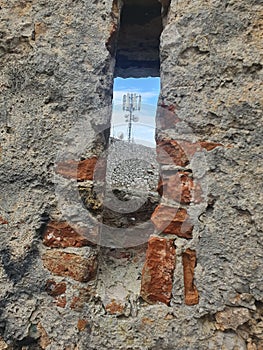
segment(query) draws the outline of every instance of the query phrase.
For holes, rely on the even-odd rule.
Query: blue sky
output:
[[[140,79],[130,78],[125,79],[119,78],[114,79],[113,103],[112,122],[112,127],[111,134],[117,138],[122,132],[124,135],[124,139],[127,139],[127,124],[124,117],[126,113],[122,109],[122,103],[123,95],[127,93],[135,93],[141,95],[141,110],[133,113],[140,119],[137,123],[133,123],[132,133],[136,143],[142,143],[154,147],[155,145],[154,137],[155,129],[155,119],[156,109],[160,88],[160,78],[138,78]]]

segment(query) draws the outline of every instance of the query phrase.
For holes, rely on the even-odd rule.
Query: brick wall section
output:
[[[47,225],[43,235],[43,243],[46,249],[42,257],[43,266],[51,273],[52,277],[47,280],[45,292],[54,298],[54,304],[58,307],[65,308],[68,304],[71,309],[81,310],[85,302],[81,293],[77,296],[67,291],[68,278],[71,285],[75,283],[76,289],[79,284],[86,285],[87,282],[95,282],[98,266],[96,244],[98,237],[98,225],[93,225],[89,228],[80,226],[71,222],[51,220]],[[76,160],[72,159],[57,163],[55,170],[56,174],[66,179],[70,179],[78,181],[78,189],[84,187],[85,191],[87,181],[92,187],[96,166],[100,167],[99,175],[103,175],[105,171],[103,171],[104,162],[98,162],[98,156],[93,156],[83,160]],[[70,252],[63,251],[66,248],[71,248]],[[64,281],[60,282],[61,277]],[[97,208],[101,208],[98,204]],[[100,178],[99,180],[105,180]]]
[[[85,284],[96,279],[98,266],[97,257],[97,252],[95,248],[95,244],[85,237],[88,229],[70,225],[65,221],[50,221],[47,226],[43,236],[43,244],[48,248],[42,256],[43,266],[54,276],[46,281],[45,290],[47,294],[54,298],[54,304],[58,307],[65,308],[67,304],[73,309],[80,311],[87,300],[85,296],[87,293],[80,292],[78,296],[69,294],[67,296],[67,281],[60,281],[61,278],[71,280],[71,284]],[[97,234],[96,228],[94,228],[94,233],[89,232],[89,239],[94,234],[94,241]],[[73,253],[63,251],[63,249],[67,248],[73,249]],[[90,249],[84,256],[80,249]],[[83,287],[85,291],[87,290]]]
[[[112,301],[105,306],[105,308],[108,314],[115,315],[119,315],[123,314],[124,310],[125,310],[125,306],[113,299]]]
[[[166,106],[157,110],[157,154],[157,159],[161,168],[161,178],[158,185],[158,191],[162,198],[160,205],[158,205],[152,215],[151,219],[155,227],[155,234],[162,236],[170,235],[171,239],[152,237],[150,239],[145,264],[143,270],[141,293],[142,298],[150,303],[160,301],[169,305],[172,297],[172,285],[174,268],[167,269],[167,261],[163,256],[163,247],[169,244],[170,248],[169,254],[171,260],[175,261],[175,256],[171,257],[172,254],[175,254],[174,243],[172,238],[180,237],[188,240],[193,238],[193,224],[187,210],[191,204],[197,204],[203,201],[201,184],[193,177],[192,171],[189,167],[192,159],[196,152],[200,152],[203,150],[210,151],[223,144],[208,141],[192,142],[185,140],[168,139],[166,131],[165,138],[161,136],[162,131],[172,129],[181,121],[176,115],[176,110],[175,106]],[[184,275],[184,292],[186,305],[194,305],[199,303],[199,295],[196,287],[194,283],[194,269],[196,265],[196,252],[188,248],[182,253],[182,260]],[[166,279],[159,276],[165,271]],[[166,200],[172,200],[172,204],[167,205]],[[169,170],[163,168],[168,165]],[[169,292],[165,289],[168,288]]]

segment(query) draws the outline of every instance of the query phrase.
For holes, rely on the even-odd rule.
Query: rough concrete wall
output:
[[[86,281],[93,280],[97,265],[95,259],[98,250],[92,247],[68,226],[63,215],[63,204],[66,208],[67,218],[74,217],[68,198],[63,198],[58,207],[58,182],[61,186],[60,191],[82,173],[86,163],[91,172],[80,180],[89,180],[94,166],[93,160],[101,154],[105,145],[104,132],[109,128],[112,82],[114,63],[107,47],[116,23],[112,1],[101,2],[93,1],[15,1],[0,2],[1,32],[1,121],[1,170],[0,174],[2,189],[0,206],[1,212],[1,333],[6,343],[19,349],[30,344],[31,348],[73,349],[78,345],[84,349],[88,348],[87,327],[74,302],[80,295],[87,297],[89,287]],[[57,167],[59,161],[73,161],[70,176],[74,179],[63,182],[63,163]],[[49,218],[52,224],[49,233],[42,244],[44,225]],[[57,239],[56,232],[64,232],[64,241]],[[56,167],[61,177],[54,179]],[[84,162],[77,166],[79,158]]]
[[[167,189],[162,203],[177,208],[176,193],[172,197],[166,186],[175,184],[173,176],[180,168],[191,171],[195,184],[201,186],[201,201],[197,205],[193,199],[190,205],[185,205],[194,225],[191,240],[176,239],[176,264],[171,301],[177,336],[176,340],[164,340],[174,349],[259,349],[263,347],[261,326],[262,316],[256,322],[255,315],[262,312],[262,225],[260,220],[262,199],[261,191],[262,169],[260,162],[262,150],[262,32],[262,7],[259,1],[172,1],[168,22],[163,32],[161,43],[161,74],[163,107],[159,112],[157,138],[160,150],[165,150],[168,156],[167,162],[160,156],[163,172],[169,178],[163,182]],[[185,301],[199,293],[199,304],[189,307],[183,306],[183,291],[185,287]],[[157,226],[165,219],[159,209],[154,215]],[[189,271],[194,275],[194,283],[187,294]],[[185,254],[191,252],[195,257],[186,259]],[[174,151],[179,144],[180,150]],[[177,154],[183,154],[179,160]]]
[[[1,332],[0,349],[45,349],[49,350],[90,349],[188,349],[236,349],[259,350],[263,345],[262,227],[260,221],[260,152],[262,137],[260,128],[262,65],[260,54],[262,42],[262,8],[259,1],[234,0],[230,1],[172,1],[165,28],[161,38],[161,58],[162,104],[157,117],[157,140],[162,178],[159,188],[164,197],[152,217],[153,222],[141,243],[149,240],[147,252],[144,243],[132,249],[114,249],[92,245],[99,240],[96,227],[85,226],[72,209],[71,201],[64,189],[73,185],[73,194],[81,183],[93,211],[100,213],[100,202],[88,192],[92,187],[93,169],[105,146],[104,131],[108,126],[113,66],[114,62],[109,53],[114,45],[109,39],[116,28],[116,13],[111,1],[31,1],[1,1],[1,185]],[[48,215],[51,221],[44,231],[44,225]],[[84,227],[69,226],[68,221]]]

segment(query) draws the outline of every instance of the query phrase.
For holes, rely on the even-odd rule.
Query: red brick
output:
[[[66,283],[63,282],[57,283],[53,280],[48,280],[46,284],[45,289],[49,295],[50,295],[54,297],[58,296],[65,293],[66,291]]]
[[[202,199],[201,196],[202,193],[200,185],[195,182],[191,176],[188,171],[180,171],[175,174],[166,175],[164,174],[158,185],[158,191],[160,195],[178,202],[185,204],[196,203],[200,203]]]
[[[79,310],[83,308],[83,305],[82,302],[80,306],[79,303],[80,305],[80,298],[76,296],[75,295],[72,299],[70,306],[71,309],[79,309]]]
[[[0,225],[3,224],[8,224],[8,221],[3,218],[0,216]]]
[[[79,161],[77,160],[66,160],[68,161],[58,163],[55,170],[57,174],[59,174],[66,178],[69,178],[76,179],[79,181],[89,180],[93,180],[94,171],[97,161],[97,157],[94,157]]]
[[[140,294],[143,299],[149,303],[155,303],[159,301],[164,303],[168,305],[170,302],[172,294],[173,274],[175,267],[175,248],[172,240],[168,240],[164,238],[155,237],[151,237],[149,240],[145,263],[143,269],[142,273],[141,290]]]
[[[220,143],[216,143],[207,141],[201,141],[199,142],[201,146],[201,147],[207,149],[205,150],[210,151],[217,147],[224,146]]]
[[[55,298],[56,307],[57,306],[63,308],[65,308],[66,304],[66,297],[64,296],[59,296]]]
[[[210,151],[217,147],[222,146],[223,144],[206,141],[202,141],[193,143],[188,141],[180,140],[165,139],[159,140],[157,138],[157,161],[162,164],[174,164],[178,166],[185,166],[189,164],[194,154],[199,151],[199,152],[203,149]]]
[[[157,149],[156,147],[157,155],[157,161],[162,164],[174,164],[180,166],[185,166],[190,163],[189,162],[188,156],[185,152],[184,148],[182,147],[181,142],[177,142],[176,140],[166,140],[158,141],[157,139]]]
[[[79,311],[81,311],[86,303],[88,303],[91,298],[94,294],[90,288],[90,287],[86,288],[79,288],[78,291],[79,291],[78,296],[73,296],[70,306],[70,308]]]
[[[170,234],[189,239],[192,238],[192,234],[193,226],[187,213],[186,209],[182,208],[175,208],[167,206],[160,204],[156,208],[152,215],[151,219],[158,231],[164,234]]]
[[[85,230],[80,228],[76,230],[66,222],[59,222],[53,221],[48,224],[43,237],[43,242],[46,246],[54,248],[75,247],[81,247],[89,245],[95,245],[90,241],[84,237]]]
[[[80,331],[84,331],[86,328],[88,324],[88,321],[83,319],[79,319],[77,325],[78,330]]]
[[[125,305],[121,305],[123,304],[117,302],[117,301],[113,299],[109,304],[107,304],[105,308],[108,314],[115,315],[120,315],[124,313]]]
[[[45,287],[46,292],[55,299],[54,302],[56,305],[57,306],[63,308],[66,306],[66,297],[67,296],[63,295],[66,291],[66,283],[63,282],[57,283],[53,280],[48,280]]]
[[[184,274],[184,284],[185,304],[188,305],[193,305],[198,304],[199,300],[199,295],[196,287],[194,284],[194,269],[196,265],[196,252],[190,249],[188,249],[183,253],[182,258]]]
[[[57,275],[67,277],[71,277],[71,278],[81,282],[86,282],[95,278],[97,270],[97,258],[95,255],[88,258],[84,258],[76,254],[57,251],[51,250],[53,251],[48,251],[44,254],[42,258],[44,267],[48,269],[51,272]]]

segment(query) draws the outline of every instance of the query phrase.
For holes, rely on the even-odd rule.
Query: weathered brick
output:
[[[39,36],[41,36],[46,33],[47,29],[47,27],[45,23],[41,22],[36,22],[38,23],[35,23],[34,33],[35,37],[35,41]]]
[[[156,147],[157,155],[157,161],[162,164],[172,164],[180,166],[185,166],[190,163],[188,156],[185,152],[185,151],[181,142],[177,142],[176,140],[160,140],[162,141],[157,140],[157,149]]]
[[[66,304],[67,301],[65,296],[59,296],[55,298],[55,302],[56,306],[63,308],[65,308]]]
[[[105,306],[107,313],[114,315],[119,315],[123,314],[125,309],[125,305],[122,304],[113,299],[112,301]]]
[[[217,147],[224,146],[220,143],[216,143],[207,141],[201,141],[199,142],[202,148],[204,148],[208,151],[210,151]]]
[[[73,296],[73,297],[70,304],[70,308],[75,310],[77,311],[81,311],[86,303],[88,303],[90,299],[95,293],[96,292],[92,292],[91,288],[89,287],[85,288],[79,288],[78,291],[78,295]]]
[[[64,293],[65,293],[66,289],[66,283],[63,282],[57,283],[53,280],[48,280],[46,283],[45,289],[48,294],[54,297],[58,296]]]
[[[168,240],[164,238],[155,237],[151,237],[149,240],[145,263],[143,269],[142,273],[141,290],[140,294],[143,299],[149,303],[154,303],[159,301],[164,303],[168,305],[171,299],[172,293],[173,274],[175,267],[175,248],[172,240]]]
[[[151,318],[147,317],[143,317],[141,320],[141,323],[144,325],[148,325],[150,326],[154,324],[155,320]]]
[[[201,195],[202,191],[200,185],[194,180],[189,172],[185,171],[179,171],[174,174],[168,173],[170,174],[163,174],[162,178],[158,185],[158,191],[160,195],[178,202],[183,203],[181,204],[200,203],[202,199]]]
[[[8,221],[3,218],[0,216],[0,225],[3,224],[8,224]]]
[[[51,250],[53,251],[48,251],[42,256],[43,262],[44,267],[48,269],[51,272],[57,275],[71,278],[81,282],[86,282],[95,278],[97,270],[97,258],[95,254],[87,258],[82,257],[76,254],[57,251]]]
[[[69,178],[76,179],[79,181],[89,180],[93,180],[94,171],[97,161],[97,157],[94,156],[94,157],[79,161],[77,160],[68,160],[63,162],[59,162],[56,167],[55,170],[56,173],[61,175],[66,178]]]
[[[67,296],[63,295],[66,291],[66,283],[63,282],[57,283],[53,280],[48,280],[46,283],[45,288],[46,292],[51,296],[54,298],[54,302],[56,305],[56,306],[64,308],[66,305],[66,297]]]
[[[199,295],[196,287],[194,284],[194,270],[196,263],[196,252],[190,249],[188,249],[183,253],[182,258],[184,274],[184,286],[185,304],[188,305],[193,305],[198,304],[199,300]]]
[[[85,232],[85,229],[78,228],[77,231],[71,226],[66,222],[61,222],[51,221],[47,226],[44,235],[43,242],[46,246],[54,248],[75,247],[80,247],[90,245],[95,245],[84,236]],[[88,235],[95,235],[95,228],[93,232]]]
[[[80,331],[84,331],[86,328],[88,324],[88,321],[83,319],[79,319],[77,325],[78,330]]]
[[[189,239],[192,238],[192,234],[193,226],[190,219],[186,209],[182,208],[175,208],[160,204],[156,208],[152,215],[151,219],[155,226],[158,231],[164,234],[170,234]]]
[[[164,139],[158,140],[157,138],[157,161],[162,164],[173,164],[179,166],[185,166],[189,164],[194,154],[199,151],[199,153],[203,149],[210,151],[217,147],[224,145],[208,141],[192,142],[187,141],[183,140]]]

